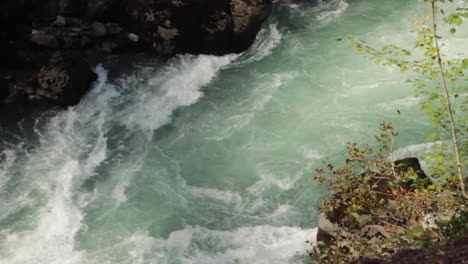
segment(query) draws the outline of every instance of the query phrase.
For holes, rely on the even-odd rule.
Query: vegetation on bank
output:
[[[425,156],[425,160],[430,166],[430,179],[418,167],[403,163],[395,163],[391,158],[394,142],[398,134],[390,123],[384,122],[380,125],[380,134],[375,137],[376,147],[365,146],[360,148],[355,144],[347,144],[348,154],[344,166],[336,167],[331,164],[316,170],[315,179],[330,190],[331,194],[323,199],[323,203],[320,209],[328,227],[325,233],[320,235],[320,241],[311,253],[316,263],[346,263],[359,258],[388,257],[402,249],[413,248],[428,248],[435,245],[451,243],[453,239],[468,233],[468,198],[465,173],[468,144],[465,139],[468,124],[466,91],[468,93],[468,57],[449,58],[443,54],[442,21],[448,26],[447,34],[457,34],[457,26],[462,25],[463,19],[468,18],[468,5],[461,3],[455,9],[451,0],[419,0],[424,17],[413,24],[418,28],[414,47],[406,49],[393,45],[388,45],[380,49],[375,49],[353,34],[349,34],[337,40],[347,39],[356,50],[377,63],[390,66],[396,66],[403,72],[410,71],[412,77],[407,80],[415,86],[415,95],[421,99],[421,107],[429,116],[434,129],[425,139],[434,143],[432,151]]]

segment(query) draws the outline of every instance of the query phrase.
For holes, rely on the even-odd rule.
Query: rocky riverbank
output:
[[[252,43],[262,24],[268,17],[271,11],[271,0],[222,0],[218,1],[202,0],[195,1],[177,0],[99,0],[95,1],[79,0],[47,0],[43,1],[21,0],[9,0],[0,2],[0,54],[2,58],[0,65],[0,101],[4,103],[27,102],[32,98],[39,98],[56,105],[65,106],[76,105],[97,77],[93,71],[94,66],[121,54],[144,52],[161,56],[168,56],[179,53],[208,54],[217,54],[238,53],[248,48]]]
[[[379,145],[373,148],[366,146],[359,148],[356,144],[348,143],[348,153],[343,166],[335,168],[331,163],[324,168],[317,169],[314,178],[333,193],[323,199],[319,209],[322,213],[317,234],[317,245],[310,254],[318,259],[318,263],[351,263],[358,260],[384,259],[380,262],[362,262],[366,263],[395,263],[407,250],[417,250],[421,256],[429,256],[434,252],[434,248],[441,248],[459,237],[466,235],[466,221],[468,217],[465,200],[459,195],[453,178],[440,179],[428,177],[422,169],[418,158],[408,158],[392,162],[390,155],[394,138],[399,134],[394,131],[391,123],[383,122],[380,127],[381,133],[374,137]],[[464,255],[454,257],[468,261]],[[423,248],[433,249],[428,252]]]

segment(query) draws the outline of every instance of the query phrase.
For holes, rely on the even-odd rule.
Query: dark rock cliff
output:
[[[132,52],[147,51],[157,55],[169,56],[177,53],[210,54],[218,55],[242,52],[252,44],[258,31],[271,12],[271,0],[41,0],[5,0],[0,2],[0,101],[15,94],[44,98],[53,103],[64,106],[76,104],[96,77],[90,72],[94,64],[102,61],[110,55]],[[48,77],[54,76],[53,86],[39,80],[43,79],[45,72],[49,72]],[[58,65],[50,62],[55,60],[62,61]]]

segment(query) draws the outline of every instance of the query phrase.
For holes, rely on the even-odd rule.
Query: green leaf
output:
[[[425,231],[423,227],[421,226],[417,226],[417,227],[413,229],[413,232],[416,234],[421,234]]]
[[[355,212],[351,212],[350,215],[354,217],[355,219],[359,219],[360,215],[359,214]]]
[[[408,234],[407,232],[406,237],[409,241],[413,241],[414,239],[414,233],[412,231],[408,231]]]

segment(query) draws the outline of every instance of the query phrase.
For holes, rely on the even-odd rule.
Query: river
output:
[[[127,74],[110,80],[107,70],[99,65],[96,70],[100,78],[78,106],[62,111],[49,111],[35,117],[32,136],[11,135],[3,128],[0,144],[0,264],[73,263],[131,263],[210,264],[227,263],[256,264],[307,263],[308,240],[313,240],[319,215],[316,209],[325,193],[312,179],[313,171],[327,159],[335,162],[343,159],[346,142],[369,143],[380,121],[392,121],[400,133],[396,145],[402,157],[416,155],[425,147],[423,139],[430,126],[404,76],[395,68],[376,65],[355,52],[345,41],[337,42],[335,37],[344,32],[355,32],[378,47],[390,43],[411,44],[414,38],[412,22],[421,15],[418,1],[400,0],[322,0],[316,1],[275,1],[273,15],[265,25],[251,49],[242,54],[217,57],[205,55],[180,55],[165,61],[148,58],[134,61]],[[468,35],[461,31],[461,37],[449,39],[447,45],[461,51]]]

